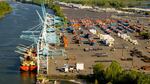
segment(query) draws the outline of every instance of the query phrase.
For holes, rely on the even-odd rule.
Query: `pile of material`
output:
[[[81,19],[81,21],[82,25],[86,27],[90,27],[94,26],[94,24],[92,20],[90,19]]]
[[[91,48],[84,48],[84,51],[87,51],[85,52],[90,51],[95,51],[102,50],[102,48],[98,48],[95,47]]]
[[[118,33],[118,37],[119,37],[125,40],[126,41],[133,43],[135,45],[139,44],[138,43],[137,40],[132,40],[131,37],[126,34],[124,34]]]
[[[142,66],[141,69],[146,70],[150,71],[148,70],[150,70],[150,66]]]
[[[98,34],[98,37],[101,39],[99,40],[103,42],[102,43],[106,44],[105,45],[110,47],[114,45],[114,42],[115,40],[112,36],[108,35]]]
[[[140,51],[136,49],[134,49],[130,51],[131,53],[130,54],[131,56],[135,56],[139,58],[146,63],[150,63],[150,58],[148,56],[142,55],[144,54]]]

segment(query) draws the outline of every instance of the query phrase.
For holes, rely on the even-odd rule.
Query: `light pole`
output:
[[[123,54],[124,55],[123,53],[124,51],[124,47],[125,47],[123,43],[122,46],[122,58],[124,58]]]

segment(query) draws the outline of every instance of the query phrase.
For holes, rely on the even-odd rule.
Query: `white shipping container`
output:
[[[84,63],[76,63],[76,69],[79,70],[84,70]]]

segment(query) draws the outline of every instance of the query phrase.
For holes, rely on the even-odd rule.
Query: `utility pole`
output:
[[[132,60],[132,70],[134,67],[134,57],[135,55],[133,53]],[[134,52],[136,48],[134,46],[133,51]]]
[[[124,47],[124,44],[122,44],[122,58],[124,58],[123,54],[124,50],[123,51]]]

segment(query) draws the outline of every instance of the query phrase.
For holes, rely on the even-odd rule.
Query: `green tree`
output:
[[[8,13],[12,11],[12,9],[10,5],[8,3],[4,1],[0,1],[0,17],[1,17]]]
[[[99,84],[97,79],[95,79],[95,83],[93,84]]]
[[[104,71],[104,65],[100,63],[97,64],[93,66],[93,70],[95,77],[98,81],[98,83],[103,84],[105,84],[105,79],[104,74],[105,76]]]
[[[140,75],[141,74],[136,71],[132,70],[130,71],[123,71],[122,74],[119,75],[117,80],[114,81],[115,84],[137,84],[137,81]]]
[[[122,69],[120,65],[115,61],[113,61],[109,67],[108,67],[105,71],[104,66],[103,64],[99,63],[93,66],[93,69],[95,81],[94,83],[97,84],[150,84],[150,75],[138,72],[139,71],[134,70],[130,70],[126,71]]]
[[[104,69],[104,65],[100,63],[96,64],[93,66],[93,68],[94,74],[98,74],[103,73]]]
[[[118,77],[122,72],[123,70],[119,63],[115,61],[114,60],[108,68],[107,68],[105,73],[106,75],[105,76],[108,82],[110,81],[113,82],[113,81],[118,79]]]
[[[150,84],[150,75],[147,75],[144,74],[140,75],[138,81],[137,79],[137,84]]]
[[[145,39],[150,39],[150,32],[148,31],[142,31],[141,33],[140,31],[140,35]]]

